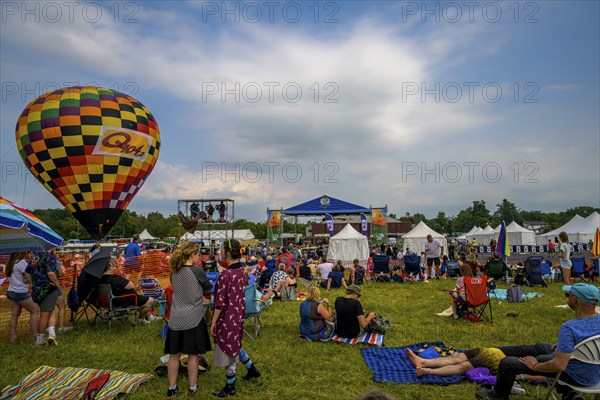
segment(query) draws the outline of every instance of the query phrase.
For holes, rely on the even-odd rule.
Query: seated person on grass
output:
[[[300,305],[300,336],[309,340],[322,340],[330,338],[334,330],[334,325],[332,321],[331,304],[327,298],[320,300],[320,291],[318,287],[313,286],[308,289],[306,298]]]
[[[353,266],[355,270],[355,278],[353,284],[360,285],[364,283],[365,281],[367,285],[370,285],[370,283],[368,279],[367,280],[365,276],[366,274],[366,270],[363,266],[359,264],[359,260],[354,258],[353,262]]]
[[[415,367],[417,376],[432,375],[446,376],[463,375],[467,372],[475,368],[488,368],[493,376],[497,373],[500,361],[506,357],[502,347],[497,348],[478,348],[454,353],[450,356],[431,359],[421,358],[408,348],[404,351],[407,357]],[[551,353],[552,344],[546,343],[539,343],[534,346],[538,348],[540,353],[546,352]],[[534,381],[545,380],[544,376],[523,375],[522,379]]]
[[[458,319],[459,318],[458,311],[458,303],[464,302],[465,297],[464,296],[464,290],[465,292],[464,283],[464,276],[460,276],[456,282],[456,286],[454,290],[449,292],[451,295],[453,318]],[[471,271],[469,267],[469,272]],[[471,275],[466,275],[469,276]]]
[[[296,293],[297,283],[295,277],[295,273],[294,268],[290,267],[285,273],[285,278],[281,279],[275,284],[268,289],[266,294],[261,297],[261,301],[267,301],[274,297],[283,301],[296,300]],[[279,267],[285,268],[285,264],[281,263]]]
[[[313,276],[311,272],[311,269],[307,264],[306,260],[302,260],[299,267],[299,276],[304,279],[308,280],[312,280]]]
[[[335,308],[337,321],[336,324],[336,334],[341,337],[346,338],[352,338],[357,337],[366,332],[368,325],[375,316],[375,312],[370,312],[365,318],[363,307],[358,299],[361,295],[361,290],[359,286],[355,285],[349,285],[346,289],[346,295],[343,297],[338,297],[335,302]]]
[[[135,290],[133,282],[130,281],[116,274],[115,269],[115,263],[111,262],[102,277],[99,283],[110,284],[113,296],[120,296],[128,294],[135,294],[137,297],[137,301],[131,296],[121,299],[115,299],[113,304],[118,307],[125,307],[133,305],[137,305],[139,314],[136,323],[150,323],[146,318],[148,313],[152,308],[154,300],[152,297],[138,294]]]
[[[346,282],[344,278],[344,273],[340,269],[339,265],[337,263],[333,268],[332,272],[329,273],[326,285],[328,292],[332,288],[338,288],[342,287],[347,288]]]

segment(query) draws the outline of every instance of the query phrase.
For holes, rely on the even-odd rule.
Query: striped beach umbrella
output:
[[[63,244],[63,239],[43,222],[29,211],[0,196],[0,254],[8,254],[20,251],[46,251]]]
[[[503,259],[510,256],[510,246],[506,229],[505,221],[502,221],[499,235],[497,243],[497,251]]]

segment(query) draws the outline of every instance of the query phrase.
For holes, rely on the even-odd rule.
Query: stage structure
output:
[[[325,195],[287,209],[267,209],[267,224],[268,240],[270,244],[281,244],[281,236],[283,228],[282,222],[286,216],[294,216],[295,226],[298,222],[298,217],[330,216],[335,217],[341,217],[351,215],[362,215],[361,219],[365,220],[361,225],[366,226],[366,220],[363,216],[367,214],[373,216],[373,238],[375,243],[385,243],[387,240],[387,206],[379,208],[368,207],[369,208],[354,204]],[[335,229],[335,224],[332,224],[330,236],[333,236]],[[369,233],[365,229],[363,234],[369,238]],[[345,221],[342,225],[346,225]]]
[[[210,247],[212,253],[217,243],[234,238],[234,200],[217,198],[215,199],[190,199],[178,200],[178,215],[184,229],[192,240],[201,242],[204,247]]]

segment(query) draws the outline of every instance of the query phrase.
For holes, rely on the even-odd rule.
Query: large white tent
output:
[[[570,237],[576,234],[579,234],[581,222],[584,221],[584,218],[577,214],[572,218],[572,219],[562,226],[556,229],[546,233],[537,236],[536,239],[538,245],[543,245],[547,244],[548,240],[554,241],[554,237],[558,237],[559,233],[563,231],[567,233],[571,241],[574,240]]]
[[[521,226],[513,220],[506,228],[508,239],[510,245],[535,245],[536,241],[535,232],[527,229]]]
[[[357,259],[360,261],[366,261],[369,257],[369,247],[367,237],[357,231],[348,223],[339,233],[331,237],[329,243],[328,258],[335,260],[350,261]]]
[[[442,243],[444,250],[444,254],[448,254],[447,251],[447,240],[443,235],[438,233],[425,224],[422,220],[409,232],[403,235],[402,238],[404,242],[404,247],[408,247],[412,251],[417,252],[415,253],[419,254],[424,251],[426,238],[430,234],[434,239],[438,239]]]
[[[494,235],[494,229],[489,225],[487,225],[482,231],[482,232],[475,233],[473,236],[477,242],[478,244],[485,245],[489,244],[490,240],[495,239],[497,239],[498,235]]]
[[[141,240],[143,241],[152,240],[156,240],[157,238],[153,236],[149,233],[147,229],[143,229],[145,230],[143,232],[139,234]]]
[[[594,212],[586,218],[583,218],[577,215],[566,224],[557,229],[537,237],[538,244],[546,244],[548,240],[553,240],[559,233],[563,231],[567,233],[570,242],[577,243],[587,243],[591,240],[593,240],[596,229],[600,227],[600,215],[598,212]]]
[[[471,229],[470,231],[463,235],[465,239],[470,241],[473,239],[473,235],[474,235],[479,232],[481,228],[478,227],[474,225]],[[463,239],[464,238],[463,237],[459,237],[459,239]]]

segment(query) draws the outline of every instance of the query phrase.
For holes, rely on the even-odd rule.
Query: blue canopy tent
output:
[[[310,216],[327,214],[356,214],[363,213],[370,214],[372,209],[354,204],[348,202],[324,195],[309,201],[281,211],[281,214],[285,215],[302,216]]]
[[[283,216],[295,216],[295,225],[297,225],[299,216],[307,217],[320,215],[323,216],[327,214],[334,215],[368,214],[372,213],[371,208],[365,207],[334,198],[326,195],[324,195],[287,209],[283,209],[280,211]]]

